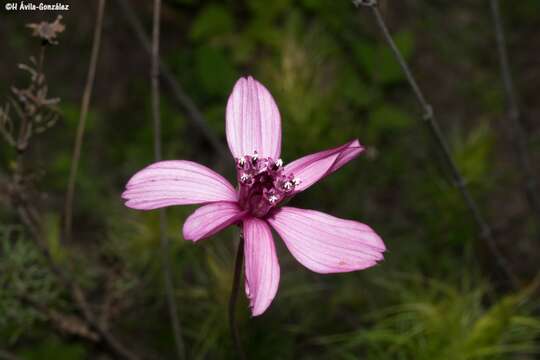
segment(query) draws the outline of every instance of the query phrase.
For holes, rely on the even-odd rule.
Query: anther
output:
[[[283,183],[283,189],[287,191],[289,191],[293,189],[293,183],[290,181],[285,181],[287,182]]]
[[[251,176],[247,174],[246,175],[245,173],[240,176],[240,181],[243,183],[247,183],[251,178]]]
[[[275,204],[279,199],[280,198],[276,195],[271,195],[268,199],[268,200],[271,204]]]
[[[275,165],[278,169],[279,168],[283,166],[283,161],[282,159],[278,159],[275,163]]]
[[[301,182],[302,181],[298,178],[296,177],[292,179],[292,182],[294,186],[298,186]]]

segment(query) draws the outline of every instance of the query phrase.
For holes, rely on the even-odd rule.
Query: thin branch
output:
[[[161,129],[160,106],[160,87],[159,89],[160,62],[159,50],[160,26],[161,0],[154,0],[153,17],[152,45],[151,68],[151,80],[152,110],[154,130],[154,144],[155,160],[159,162],[162,158]],[[160,209],[159,213],[160,227],[160,242],[163,271],[168,306],[177,354],[179,359],[185,359],[185,348],[182,335],[174,293],[174,285],[172,275],[169,250],[170,252],[169,240],[166,233],[167,228],[166,221],[166,209]]]
[[[172,72],[165,62],[160,61],[161,76],[170,88],[174,97],[179,106],[185,110],[193,123],[201,132],[217,153],[227,161],[230,161],[227,149],[222,142],[208,125],[206,119],[193,100],[184,90],[180,84],[176,80]],[[129,24],[135,33],[140,43],[148,54],[152,54],[152,47],[150,40],[132,6],[130,0],[117,0],[122,9]]]
[[[501,77],[503,84],[507,110],[507,115],[508,121],[512,129],[510,133],[512,142],[515,149],[515,155],[522,170],[525,186],[524,192],[531,208],[540,217],[540,196],[538,192],[538,184],[535,177],[527,147],[527,137],[521,119],[521,114],[519,109],[517,97],[510,68],[509,58],[503,25],[502,17],[500,11],[500,4],[499,0],[490,0],[491,11],[497,46]]]
[[[90,329],[83,319],[73,315],[61,313],[49,307],[45,304],[42,304],[24,292],[22,291],[16,295],[16,298],[23,304],[33,308],[62,333],[76,336],[86,341],[93,343],[99,341],[100,337],[97,333]]]
[[[86,83],[82,99],[81,109],[73,153],[64,210],[64,237],[66,241],[71,239],[73,208],[73,203],[76,180],[86,124],[90,103],[94,83],[97,64],[99,54],[103,23],[104,12],[106,0],[100,0],[98,6],[98,10],[96,19],[92,45],[91,56]]]
[[[240,230],[240,239],[238,245],[235,261],[234,277],[229,302],[229,324],[234,346],[238,355],[241,360],[245,360],[246,356],[242,347],[239,335],[238,326],[236,320],[236,306],[242,278],[242,271],[244,259],[244,238],[242,230]]]
[[[493,256],[494,256],[499,266],[505,273],[513,286],[518,287],[519,282],[507,261],[497,246],[492,230],[480,210],[479,206],[473,198],[459,169],[453,158],[449,147],[444,137],[441,129],[436,119],[432,105],[426,99],[415,78],[396,44],[393,39],[385,22],[379,10],[377,0],[352,0],[356,6],[366,6],[371,9],[378,25],[408,81],[423,112],[423,117],[431,132],[442,152],[446,163],[451,172],[452,178],[473,218],[477,225],[481,237],[486,243]]]

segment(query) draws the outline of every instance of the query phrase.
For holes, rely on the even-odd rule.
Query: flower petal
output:
[[[130,208],[142,210],[149,210],[174,205],[196,204],[220,201],[228,201],[235,202],[237,198],[236,191],[229,182],[217,173],[202,165],[189,161],[177,160],[179,161],[163,161],[152,164],[137,173],[130,179],[122,196],[127,201],[125,205]]]
[[[283,207],[269,218],[267,220],[282,238],[292,255],[302,264],[314,272],[323,273],[334,273],[347,272],[364,269],[372,266],[383,259],[382,253],[386,250],[382,240],[369,226],[355,221],[342,219],[317,211],[287,207]]]
[[[353,140],[341,146],[327,150],[308,155],[294,161],[285,166],[285,173],[291,173],[297,178],[301,180],[300,184],[295,187],[295,193],[302,191],[306,189],[324,177],[329,175],[334,172],[359,155],[364,149],[358,140]]]
[[[246,155],[253,155],[255,151],[262,157],[270,157],[274,159],[278,159],[280,154],[281,144],[281,121],[279,111],[273,98],[267,89],[260,83],[251,77],[240,78],[235,85],[228,101],[226,113],[226,131],[228,144],[232,154],[236,159]]]
[[[246,214],[247,212],[240,209],[237,203],[233,202],[216,202],[200,207],[188,217],[183,227],[183,237],[187,240],[197,241],[211,236],[242,219]]]
[[[280,270],[275,247],[270,228],[265,221],[255,218],[244,219],[244,237],[245,243],[244,247],[245,257],[246,294],[249,300],[253,316],[257,316],[263,313],[268,307],[276,295],[280,278]]]

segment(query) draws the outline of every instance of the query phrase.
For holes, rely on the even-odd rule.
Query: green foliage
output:
[[[380,101],[382,93],[382,89],[377,86],[371,85],[360,79],[352,67],[346,67],[343,71],[342,78],[340,81],[342,93],[341,93],[344,98],[351,102],[352,105],[357,106],[362,109],[370,108],[371,105]]]
[[[197,51],[195,55],[197,75],[205,92],[210,95],[221,95],[224,89],[231,88],[235,80],[235,71],[230,61],[223,51],[218,49],[206,46],[202,46]]]
[[[54,261],[59,263],[66,260],[66,255],[60,243],[60,222],[59,217],[55,214],[48,214],[44,217],[46,240],[47,238],[47,246]]]
[[[234,21],[228,9],[222,5],[214,4],[210,4],[201,11],[192,24],[190,34],[192,39],[202,41],[206,40],[209,38],[229,33],[233,30]]]
[[[82,360],[88,358],[85,348],[79,344],[68,344],[61,341],[55,337],[48,337],[44,341],[37,343],[32,349],[31,348],[20,353],[21,359],[29,360],[55,359],[60,360]]]
[[[402,275],[391,280],[385,279],[380,285],[389,292],[389,298],[394,298],[395,303],[368,313],[364,316],[371,324],[369,328],[362,327],[353,333],[320,338],[320,343],[334,347],[336,356],[346,358],[361,353],[363,359],[464,359],[505,359],[512,355],[527,353],[536,353],[539,349],[535,346],[534,339],[539,334],[538,321],[524,304],[532,296],[529,291],[507,295],[488,307],[483,304],[487,293],[483,285],[464,284],[456,287],[446,283],[414,276],[406,276]]]
[[[46,306],[57,301],[60,293],[58,285],[46,266],[40,253],[36,246],[22,237],[22,228],[10,226],[1,226],[0,241],[1,248],[0,253],[0,297],[0,332],[4,333],[2,340],[4,344],[14,343],[19,337],[34,326],[37,321],[42,320],[41,314],[21,300],[29,297],[40,304]]]
[[[359,41],[353,44],[355,57],[358,62],[363,66],[367,74],[372,77],[374,81],[384,85],[391,85],[405,80],[405,76],[391,49],[384,43],[373,44],[372,42],[364,41]],[[414,39],[412,33],[405,31],[396,34],[394,39],[401,53],[407,61],[411,58],[414,48]]]
[[[415,120],[406,112],[391,105],[387,105],[379,108],[375,108],[370,114],[369,121],[369,126],[367,136],[371,135],[370,139],[376,140],[378,135],[384,134],[390,137],[394,132],[398,132],[411,126]]]
[[[502,3],[503,9],[507,11],[516,13],[519,18],[526,21],[533,23],[537,22],[537,15],[540,10],[540,3],[534,0],[526,0],[522,2],[521,6],[517,7],[507,6],[507,3]]]
[[[77,127],[80,116],[80,110],[79,106],[73,103],[63,102],[62,101],[61,106],[62,119],[65,125],[69,127],[71,131],[75,131]],[[98,118],[98,114],[96,114],[95,110],[90,110],[88,115],[87,122],[87,130],[92,131],[96,125],[96,119]]]
[[[457,164],[462,171],[466,179],[472,182],[483,182],[491,169],[490,166],[491,163],[490,158],[493,151],[494,141],[490,127],[486,124],[482,124],[471,131],[463,141],[455,147],[456,151],[454,152]]]

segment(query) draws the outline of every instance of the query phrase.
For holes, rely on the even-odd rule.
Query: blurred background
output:
[[[371,270],[337,275],[315,275],[296,262],[276,235],[282,277],[277,297],[263,316],[251,318],[243,292],[237,309],[240,338],[250,359],[534,359],[540,352],[540,325],[537,279],[540,250],[539,213],[527,202],[526,184],[540,177],[540,103],[537,96],[540,85],[540,4],[539,0],[502,1],[502,13],[532,174],[526,172],[516,157],[514,135],[506,110],[489,1],[381,1],[381,11],[396,41],[435,110],[455,160],[519,283],[513,286],[488,248],[453,182],[436,142],[424,123],[408,83],[383,38],[369,8],[355,8],[350,1],[324,0],[231,1],[163,0],[161,27],[161,58],[169,70],[162,82],[163,158],[193,160],[218,170],[233,182],[233,162],[225,148],[224,117],[226,101],[237,78],[250,73],[268,87],[277,101],[283,121],[283,161],[358,139],[368,148],[360,158],[293,200],[292,206],[316,209],[369,224],[381,235],[387,246],[386,260]],[[126,357],[111,342],[110,335],[135,358],[178,359],[163,277],[158,212],[137,212],[124,207],[120,195],[129,176],[154,160],[150,89],[150,57],[136,25],[151,34],[152,1],[108,0],[105,6],[101,46],[75,190],[72,238],[62,238],[64,204],[81,104],[89,64],[98,1],[67,1],[70,11],[0,11],[0,105],[18,126],[18,103],[27,112],[28,101],[16,93],[32,84],[49,90],[44,99],[60,98],[45,107],[41,129],[35,132],[21,156],[4,138],[0,148],[0,359],[113,359]],[[181,225],[196,206],[170,208],[167,214],[174,293],[187,359],[237,359],[228,328],[227,310],[238,234],[232,229],[196,244],[182,240]],[[43,43],[26,24],[54,21],[59,13],[65,28],[44,51],[42,71],[47,79],[39,83],[20,63],[36,68]],[[193,119],[193,108],[186,110],[186,96],[204,120],[205,132]],[[33,205],[30,221],[21,216],[21,201]]]

